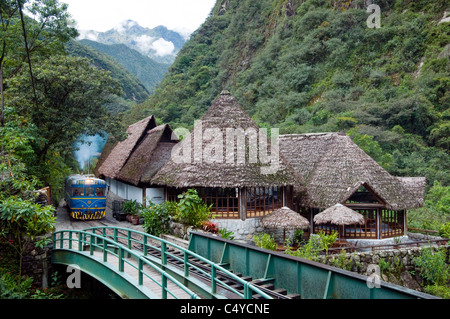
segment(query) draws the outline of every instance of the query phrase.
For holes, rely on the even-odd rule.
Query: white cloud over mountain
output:
[[[172,55],[175,49],[175,47],[173,43],[162,38],[157,39],[159,40],[154,41],[152,45],[152,49],[156,51],[156,55],[161,56],[163,56]]]
[[[79,30],[80,34],[78,40],[86,39],[106,44],[124,44],[133,49],[137,50],[142,54],[154,59],[159,62],[168,63],[174,60],[176,54],[180,49],[186,40],[186,34],[181,34],[175,31],[168,30],[166,27],[160,26],[153,29],[146,28],[141,26],[136,22],[132,20],[125,20],[106,32],[101,32],[90,30]]]

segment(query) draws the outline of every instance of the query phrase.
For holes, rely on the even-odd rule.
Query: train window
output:
[[[84,196],[84,188],[73,188],[72,192],[72,196],[76,197],[80,196]]]
[[[104,188],[95,188],[95,193],[97,197],[103,197],[104,195]]]
[[[94,188],[87,188],[85,189],[86,191],[86,195],[84,196],[94,196]]]

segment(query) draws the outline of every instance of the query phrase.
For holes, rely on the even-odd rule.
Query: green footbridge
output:
[[[400,286],[377,280],[375,276],[370,278],[337,268],[244,244],[203,233],[191,233],[189,244],[187,249],[166,240],[141,232],[126,228],[110,227],[96,227],[83,230],[67,230],[55,232],[53,236],[52,263],[70,266],[76,265],[79,269],[102,283],[123,298],[136,299],[328,299],[427,299],[436,297]]]

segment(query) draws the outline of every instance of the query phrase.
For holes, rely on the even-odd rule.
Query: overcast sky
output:
[[[185,33],[190,33],[194,31],[205,21],[216,1],[217,0],[59,0],[70,5],[68,10],[77,22],[78,29],[85,30],[106,31],[116,26],[122,21],[130,19],[138,22],[141,26],[152,28],[159,25],[163,25],[170,29]]]

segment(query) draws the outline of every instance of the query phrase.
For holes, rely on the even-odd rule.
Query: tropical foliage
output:
[[[76,164],[73,154],[73,144],[80,134],[92,135],[112,133],[120,138],[122,131],[119,118],[112,115],[105,106],[122,93],[116,81],[112,80],[110,75],[94,67],[89,60],[70,57],[65,50],[65,43],[78,35],[71,18],[67,11],[67,5],[56,0],[0,1],[0,208],[0,242],[14,250],[19,258],[18,275],[9,276],[3,272],[0,273],[0,295],[12,297],[30,296],[29,292],[24,292],[31,282],[25,281],[14,286],[14,278],[22,279],[21,272],[22,255],[27,245],[38,237],[54,230],[55,221],[54,206],[42,206],[36,203],[36,189],[46,186],[51,186],[53,195],[58,199],[62,192],[64,178],[71,172]],[[46,246],[46,236],[35,243],[39,246]],[[40,292],[36,292],[35,297],[40,297]]]
[[[260,1],[218,1],[210,17],[191,37],[181,51],[161,85],[148,101],[133,108],[126,119],[131,123],[146,115],[152,114],[175,127],[180,126],[191,128],[195,119],[199,118],[222,89],[228,88],[261,127],[279,127],[282,134],[316,132],[345,131],[394,176],[426,176],[430,188],[436,179],[445,186],[450,185],[450,159],[448,139],[449,119],[449,77],[450,63],[448,58],[449,22],[440,22],[447,7],[446,1],[380,1],[382,27],[378,29],[368,28],[366,21],[369,15],[361,1],[311,0],[303,1],[297,0],[283,1],[264,0]]]

